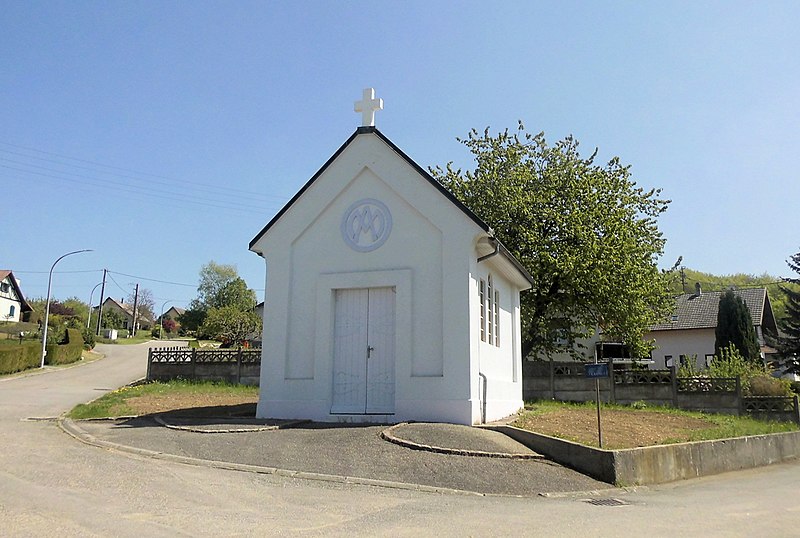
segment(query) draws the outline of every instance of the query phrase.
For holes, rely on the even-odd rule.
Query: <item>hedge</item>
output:
[[[28,341],[17,345],[9,345],[0,347],[0,374],[14,373],[23,370],[40,366],[41,356],[41,344],[38,342],[32,342]]]
[[[71,363],[80,360],[83,349],[84,341],[80,330],[76,329],[67,329],[65,339],[63,343],[56,345],[53,344],[45,346],[47,351],[46,356],[45,363],[50,365]]]

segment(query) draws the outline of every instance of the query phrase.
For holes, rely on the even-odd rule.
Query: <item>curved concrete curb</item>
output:
[[[210,429],[206,429],[190,426],[181,426],[168,423],[160,415],[153,415],[154,421],[160,425],[169,429],[194,433],[210,434],[231,433],[247,433],[279,430],[311,422],[310,420],[297,420],[278,425],[273,425],[257,426],[246,428]]]
[[[431,493],[485,497],[524,497],[519,495],[490,494],[457,489],[424,485],[383,480],[280,469],[276,468],[186,457],[123,445],[99,439],[84,431],[71,419],[59,417],[58,424],[61,430],[82,443],[100,448],[122,452],[159,460],[211,468],[285,477],[343,484],[371,486]]]
[[[457,449],[421,444],[398,437],[393,434],[394,430],[410,423],[404,422],[392,426],[382,431],[380,437],[389,442],[411,449],[451,455],[470,456],[495,458],[516,459],[526,460],[533,459],[546,459],[545,456],[538,454],[515,453],[492,452],[464,449]]]

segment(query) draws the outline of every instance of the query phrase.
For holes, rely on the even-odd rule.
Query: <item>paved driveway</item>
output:
[[[797,485],[800,481],[800,465],[792,464],[730,474],[627,493],[621,491],[603,495],[623,500],[623,506],[589,505],[584,496],[558,498],[524,498],[457,496],[302,480],[178,464],[87,446],[62,433],[53,422],[19,420],[30,416],[52,416],[144,373],[147,346],[119,346],[108,349],[108,358],[84,366],[0,382],[0,534],[7,536],[324,536],[382,535],[389,536],[636,536],[677,536],[703,534],[714,536],[796,536],[798,522]]]

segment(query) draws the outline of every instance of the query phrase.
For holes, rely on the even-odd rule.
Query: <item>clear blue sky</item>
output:
[[[1,1],[0,6],[0,182],[3,194],[0,268],[14,269],[28,298],[45,296],[49,266],[60,254],[87,247],[95,251],[62,259],[54,279],[54,297],[87,299],[105,267],[114,272],[106,291],[120,299],[138,282],[154,292],[157,312],[165,302],[182,306],[195,296],[199,268],[210,260],[234,265],[252,288],[263,288],[264,261],[246,249],[249,241],[361,123],[352,109],[363,88],[373,86],[385,103],[376,126],[423,167],[453,161],[468,168],[470,156],[456,140],[471,128],[500,130],[522,120],[530,131],[544,130],[550,142],[573,133],[588,156],[597,146],[603,160],[618,155],[643,187],[660,187],[673,203],[659,225],[669,241],[661,266],[670,266],[680,254],[689,268],[715,273],[790,274],[784,260],[800,249],[798,218],[800,154],[800,2],[380,2],[189,2]]]

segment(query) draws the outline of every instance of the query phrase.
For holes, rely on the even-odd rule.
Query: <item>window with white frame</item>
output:
[[[489,275],[486,280],[480,278],[479,287],[480,313],[480,324],[481,340],[488,343],[499,347],[500,343],[499,332],[499,326],[500,310],[499,306],[500,298],[499,290],[495,288],[492,275]]]
[[[484,279],[480,279],[479,288],[480,312],[480,326],[481,340],[486,342],[486,305],[485,301],[486,293],[486,282]]]

